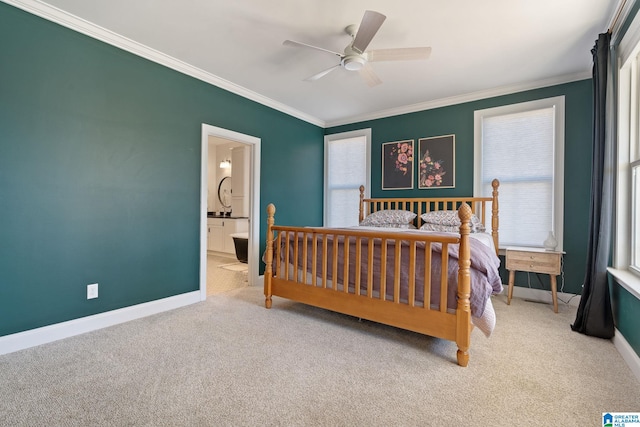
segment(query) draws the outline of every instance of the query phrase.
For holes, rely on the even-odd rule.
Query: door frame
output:
[[[222,138],[250,146],[250,165],[249,169],[250,195],[249,217],[248,266],[248,286],[254,286],[258,283],[259,249],[260,214],[259,210],[260,202],[260,151],[261,139],[256,137],[203,123],[201,134],[201,183],[200,228],[200,300],[204,301],[207,297],[207,214],[208,190],[208,141],[210,136]]]

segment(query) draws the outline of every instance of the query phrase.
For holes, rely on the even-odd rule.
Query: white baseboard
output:
[[[634,350],[617,328],[615,330],[615,334],[612,340],[614,345],[636,377],[640,382],[640,357]]]
[[[111,326],[195,303],[201,302],[199,290],[191,292],[145,303],[93,315],[34,329],[0,337],[0,355],[10,353],[43,344]]]
[[[551,291],[547,290],[528,288],[529,287],[514,286],[513,293],[513,297],[540,302],[552,304],[552,298]],[[568,305],[578,307],[581,296],[562,292],[557,292],[558,304],[562,304],[564,302],[568,302]],[[504,289],[503,293],[506,295],[508,286],[504,284]]]

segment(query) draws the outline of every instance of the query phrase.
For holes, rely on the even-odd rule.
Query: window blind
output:
[[[359,187],[367,182],[367,140],[365,136],[333,140],[328,143],[326,178],[326,226],[333,227],[353,226],[358,224],[359,202]]]
[[[491,195],[491,180],[497,177],[500,181],[500,238],[501,246],[542,246],[550,230],[554,230],[554,156],[555,114],[554,107],[515,113],[484,117],[482,121],[482,178],[483,194]]]

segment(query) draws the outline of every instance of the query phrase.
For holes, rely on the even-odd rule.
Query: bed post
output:
[[[274,223],[274,215],[276,210],[274,204],[269,204],[267,207],[267,236],[266,245],[265,264],[266,262],[264,277],[265,306],[268,310],[272,305],[272,295],[271,284],[272,276],[274,237],[272,227]]]
[[[492,230],[491,232],[496,252],[496,255],[498,255],[499,249],[499,237],[498,233],[499,219],[498,189],[500,183],[498,179],[494,179],[492,182],[493,191],[492,192],[492,223]]]
[[[365,216],[364,209],[364,192],[365,188],[362,184],[359,188],[360,192],[359,201],[359,223],[363,221]]]
[[[458,259],[459,265],[457,294],[458,298],[456,314],[457,324],[456,328],[457,360],[460,366],[466,367],[468,363],[471,331],[470,285],[470,247],[469,239],[472,211],[469,205],[464,202],[458,210],[458,214],[461,221],[460,234],[460,241]]]

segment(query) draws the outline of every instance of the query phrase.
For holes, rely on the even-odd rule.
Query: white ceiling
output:
[[[270,101],[272,105],[321,125],[334,125],[440,104],[576,80],[590,77],[592,47],[599,33],[606,31],[617,6],[617,0],[329,0],[67,0],[48,0],[39,4],[47,4],[190,65]],[[343,30],[348,24],[358,24],[367,9],[383,13],[388,17],[368,48],[375,49],[401,47],[432,46],[432,55],[427,61],[379,62],[371,64],[383,83],[372,88],[367,86],[357,73],[339,69],[314,82],[302,80],[337,63],[337,57],[308,49],[282,46],[286,38],[341,52],[351,39]],[[8,0],[9,3],[31,3],[35,0]]]

